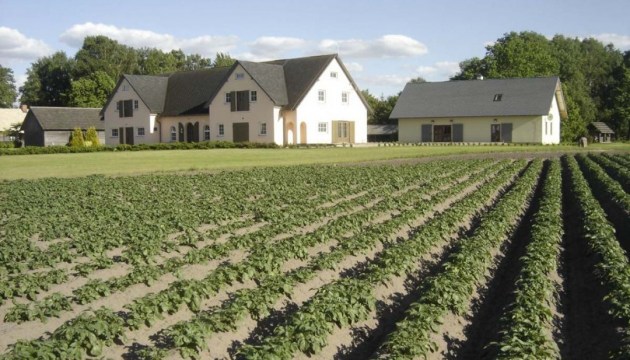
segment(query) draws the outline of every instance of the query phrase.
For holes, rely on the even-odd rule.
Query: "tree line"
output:
[[[488,78],[499,78],[549,76],[558,75],[561,80],[569,114],[562,127],[562,141],[571,141],[587,133],[588,124],[594,121],[604,121],[611,126],[619,138],[630,139],[630,51],[622,52],[593,38],[581,39],[556,35],[551,39],[534,32],[509,32],[487,47],[484,58],[473,57],[460,62],[460,70],[451,80],[476,79],[479,75]],[[137,74],[150,75],[230,65],[235,61],[228,54],[218,53],[214,61],[196,54],[186,55],[180,50],[166,52],[153,48],[135,49],[103,36],[85,37],[83,45],[73,58],[61,51],[35,61],[27,71],[27,80],[19,90],[21,102],[29,105],[52,106],[102,107],[122,74]],[[399,95],[377,98],[366,89],[361,92],[371,107],[368,122],[372,124],[386,124],[394,122],[388,118]],[[0,107],[11,107],[18,94],[11,69],[0,66]],[[411,82],[425,82],[423,78],[416,78]]]

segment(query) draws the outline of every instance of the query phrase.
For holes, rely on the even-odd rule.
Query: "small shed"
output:
[[[398,141],[398,124],[386,124],[384,125],[367,125],[367,138],[368,142],[393,142]]]
[[[105,144],[104,126],[100,113],[101,108],[81,108],[59,107],[40,107],[32,106],[27,114],[21,128],[24,133],[24,142],[25,146],[40,146],[65,145],[68,143],[74,128],[78,127],[85,131],[90,127],[95,127],[101,144]]]
[[[606,123],[602,122],[592,122],[591,125],[593,138],[595,142],[605,143],[609,143],[612,141],[612,137],[615,133]]]

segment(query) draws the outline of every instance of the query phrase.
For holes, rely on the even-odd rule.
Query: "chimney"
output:
[[[23,113],[27,113],[29,109],[29,106],[26,104],[22,104],[21,103],[20,108]]]

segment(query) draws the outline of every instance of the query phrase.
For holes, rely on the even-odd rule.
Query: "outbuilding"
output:
[[[591,122],[592,135],[595,142],[606,143],[611,143],[614,132],[606,123],[602,122]]]
[[[556,144],[560,143],[560,134],[561,120],[567,118],[567,111],[559,77],[538,77],[536,78],[522,78],[414,83],[407,84],[400,96],[390,116],[391,119],[398,119],[399,142],[424,142],[523,143]]]
[[[100,108],[81,108],[59,107],[42,107],[32,106],[26,116],[21,128],[24,133],[24,142],[25,146],[42,146],[63,145],[67,144],[74,129],[78,127],[85,131],[90,127],[95,127],[98,134],[100,143],[104,145],[104,126],[100,114]]]

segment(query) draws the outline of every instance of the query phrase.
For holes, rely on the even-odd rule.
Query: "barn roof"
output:
[[[103,120],[101,122],[100,108],[81,108],[59,107],[44,107],[32,106],[27,114],[25,122],[30,119],[37,121],[44,130],[71,130],[77,127],[82,129],[86,129],[93,126],[98,130],[104,130]]]
[[[168,78],[168,84],[163,95],[164,106],[163,115],[172,116],[198,114],[207,114],[206,102],[215,96],[232,67],[219,67],[221,68],[206,69],[191,71],[173,73]]]
[[[545,115],[549,113],[554,95],[557,95],[561,115],[566,118],[566,111],[558,77],[538,77],[534,78],[520,78],[477,80],[465,80],[441,82],[411,83],[406,85],[389,117],[394,119],[407,118],[475,117],[482,116],[512,116]]]
[[[597,132],[604,134],[614,134],[614,132],[606,123],[602,122],[592,122],[591,125],[595,128]]]

